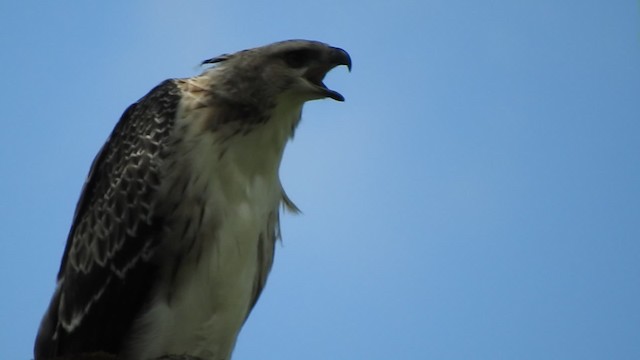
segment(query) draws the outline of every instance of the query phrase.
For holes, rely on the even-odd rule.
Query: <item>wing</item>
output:
[[[160,182],[160,165],[165,155],[181,95],[180,91],[173,80],[167,80],[152,90],[144,97],[125,111],[106,143],[95,158],[78,203],[62,260],[56,291],[40,327],[35,347],[36,360],[67,354],[102,351],[117,354],[136,315],[147,299],[157,267],[151,260],[156,245],[160,240],[164,225],[162,215],[155,210],[161,200],[157,195]]]

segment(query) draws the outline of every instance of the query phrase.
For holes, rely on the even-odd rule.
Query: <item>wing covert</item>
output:
[[[144,304],[146,294],[152,285],[148,280],[156,270],[151,258],[163,226],[163,217],[155,209],[161,200],[157,195],[161,180],[160,168],[173,126],[181,94],[173,80],[166,80],[126,110],[107,141],[94,160],[77,205],[58,276],[58,286],[41,326],[36,343],[36,354],[44,358],[54,356],[61,352],[110,351],[117,350],[138,309]],[[119,338],[109,338],[108,334],[120,334]]]

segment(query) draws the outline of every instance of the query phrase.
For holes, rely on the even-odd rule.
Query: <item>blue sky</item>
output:
[[[348,50],[354,60],[353,73],[337,68],[325,82],[345,95],[347,102],[320,101],[308,104],[294,141],[288,146],[281,170],[282,183],[305,214],[283,217],[283,238],[267,288],[242,332],[234,359],[640,359],[640,27],[640,4],[632,1],[339,1],[203,2],[140,1],[127,3],[3,2],[0,6],[2,129],[0,133],[0,226],[3,236],[0,254],[0,358],[29,360],[37,326],[50,298],[74,208],[91,161],[124,109],[165,78],[196,75],[202,59],[293,37],[320,40]]]

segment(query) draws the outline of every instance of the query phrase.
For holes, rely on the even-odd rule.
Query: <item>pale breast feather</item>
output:
[[[287,127],[299,116],[299,108],[292,108],[292,119],[272,119],[259,125],[250,118],[238,118],[236,123],[227,123],[224,129],[210,126],[211,122],[226,121],[230,115],[224,112],[228,107],[219,105],[224,101],[218,98],[212,100],[212,92],[197,90],[211,86],[204,81],[214,82],[210,79],[199,77],[178,82],[183,89],[183,96],[176,119],[174,138],[181,140],[172,144],[170,153],[163,165],[163,179],[160,191],[164,204],[174,203],[165,210],[167,227],[157,257],[162,265],[157,286],[153,292],[153,298],[141,313],[130,335],[131,342],[124,352],[132,359],[154,358],[162,355],[187,353],[209,359],[228,359],[233,348],[239,331],[265,284],[273,259],[274,244],[277,232],[279,205],[282,199],[282,189],[277,172],[285,140],[273,141],[282,126]],[[229,138],[227,132],[236,132],[233,128],[248,126],[250,130]]]

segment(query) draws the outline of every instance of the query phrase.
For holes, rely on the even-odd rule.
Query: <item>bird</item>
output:
[[[344,50],[318,41],[288,40],[218,56],[201,62],[207,68],[198,76],[165,80],[127,108],[93,161],[76,207],[51,300],[40,324],[34,347],[35,360],[42,360],[70,355],[104,353],[126,360],[144,360],[172,354],[184,354],[208,360],[227,360],[231,358],[239,332],[260,296],[273,263],[275,245],[280,236],[279,218],[284,210],[298,211],[283,189],[279,169],[285,147],[300,122],[303,106],[308,101],[328,98],[342,102],[345,97],[323,83],[326,73],[339,66],[352,67],[351,56]]]

